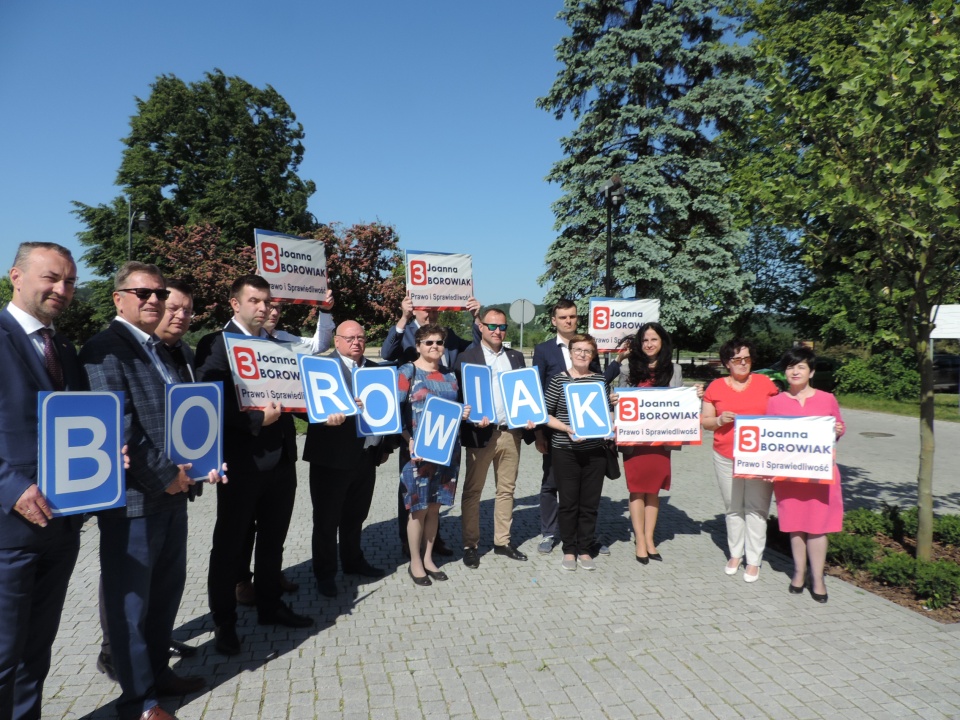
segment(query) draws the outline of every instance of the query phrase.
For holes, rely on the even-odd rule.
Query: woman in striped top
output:
[[[602,374],[592,372],[589,366],[597,356],[597,344],[590,335],[578,334],[570,338],[569,347],[572,365],[570,369],[553,377],[545,393],[546,408],[549,415],[547,425],[554,431],[551,436],[551,450],[553,467],[559,494],[558,520],[563,552],[562,569],[575,571],[578,565],[585,570],[595,570],[595,565],[589,551],[594,542],[598,510],[606,466],[605,440],[599,439],[574,440],[563,386],[572,383],[594,381],[606,382]]]

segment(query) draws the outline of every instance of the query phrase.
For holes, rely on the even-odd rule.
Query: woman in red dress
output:
[[[629,493],[629,510],[635,536],[637,562],[646,565],[652,559],[658,561],[663,560],[655,545],[654,534],[660,506],[659,491],[671,489],[671,448],[662,446],[635,446],[623,448],[625,477]],[[672,347],[669,335],[659,323],[645,323],[629,344],[626,363],[622,367],[616,385],[620,387],[678,387],[682,385],[681,366],[672,362]]]

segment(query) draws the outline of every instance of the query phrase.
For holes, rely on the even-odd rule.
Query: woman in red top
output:
[[[744,582],[757,581],[766,539],[767,518],[773,489],[772,483],[761,480],[748,480],[733,476],[734,421],[738,415],[765,415],[768,399],[780,392],[767,376],[751,373],[752,361],[756,353],[752,342],[737,337],[720,347],[720,360],[729,372],[729,376],[712,381],[704,394],[701,422],[703,428],[714,432],[714,463],[718,482],[725,507],[727,536],[730,558],[725,567],[726,575],[736,574],[745,557]]]

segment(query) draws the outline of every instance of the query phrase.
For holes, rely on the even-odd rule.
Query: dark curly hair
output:
[[[629,371],[628,378],[630,386],[637,386],[652,380],[653,386],[658,387],[668,387],[673,376],[672,345],[671,338],[667,332],[659,323],[649,322],[640,327],[636,335],[629,337],[629,352],[627,357],[629,364]],[[655,366],[650,369],[650,358],[644,354],[642,347],[642,340],[647,330],[653,330],[659,337],[661,341],[661,348],[655,359]]]

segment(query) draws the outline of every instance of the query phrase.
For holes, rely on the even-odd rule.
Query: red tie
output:
[[[47,372],[54,386],[55,390],[61,391],[65,388],[62,365],[56,351],[53,340],[53,331],[49,328],[43,328],[38,331],[43,338],[44,342],[43,352],[44,356],[44,364]]]

